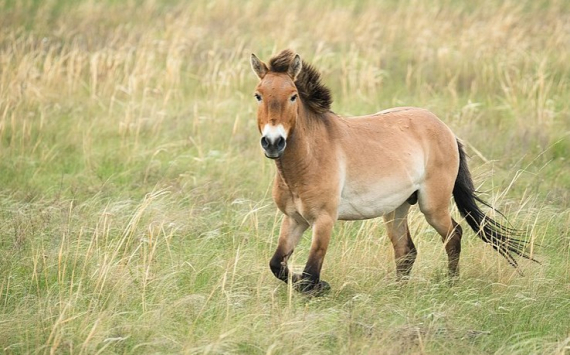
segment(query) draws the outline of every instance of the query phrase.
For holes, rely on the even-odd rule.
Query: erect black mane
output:
[[[324,113],[330,111],[332,100],[330,91],[325,85],[321,83],[321,77],[319,72],[311,65],[303,61],[302,64],[302,69],[295,82],[296,87],[303,102],[311,110],[316,113]],[[291,63],[295,57],[295,53],[288,49],[286,49],[281,52],[270,59],[269,64],[269,71],[283,73],[288,71]]]

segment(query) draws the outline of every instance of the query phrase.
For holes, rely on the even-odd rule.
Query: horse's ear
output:
[[[302,62],[300,56],[296,54],[288,69],[288,73],[294,81],[295,80],[296,80],[302,69]]]
[[[267,74],[268,70],[268,68],[265,63],[260,60],[255,54],[251,54],[251,65],[254,72],[259,78],[259,79],[263,79],[266,74]]]

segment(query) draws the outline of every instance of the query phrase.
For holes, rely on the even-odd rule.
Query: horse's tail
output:
[[[518,265],[513,255],[514,254],[536,262],[525,250],[526,243],[522,240],[510,237],[515,236],[520,237],[522,233],[518,230],[504,226],[484,214],[482,210],[478,207],[477,202],[492,208],[489,204],[478,197],[469,171],[466,159],[466,154],[461,143],[457,141],[460,159],[459,170],[455,183],[453,191],[454,199],[460,213],[465,219],[474,232],[485,242],[489,244],[503,256],[515,269]]]

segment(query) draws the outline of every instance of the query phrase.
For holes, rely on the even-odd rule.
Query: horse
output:
[[[330,284],[320,279],[322,266],[336,220],[362,220],[383,216],[388,236],[393,246],[398,280],[408,278],[417,254],[408,226],[407,217],[410,206],[417,203],[426,220],[442,238],[448,258],[448,273],[451,278],[458,278],[461,247],[462,228],[451,216],[449,209],[452,195],[461,215],[477,235],[502,255],[517,270],[518,264],[513,254],[535,261],[525,250],[525,242],[512,236],[520,236],[519,231],[499,223],[484,214],[477,203],[492,207],[477,195],[467,163],[463,145],[450,129],[434,114],[425,109],[412,107],[396,107],[365,116],[343,118],[331,111],[332,93],[321,81],[320,73],[291,50],[286,49],[271,58],[267,64],[252,53],[251,66],[259,80],[253,96],[257,102],[257,123],[265,156],[275,161],[276,171],[272,193],[273,200],[283,214],[277,248],[269,264],[272,273],[280,280],[293,283],[296,290],[305,293],[320,294],[330,289]],[[302,274],[293,274],[288,267],[288,261],[303,234],[309,227],[313,228],[309,255]]]

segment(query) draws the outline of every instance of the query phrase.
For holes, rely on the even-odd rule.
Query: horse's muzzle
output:
[[[284,137],[280,136],[275,138],[271,137],[263,136],[261,139],[261,145],[264,151],[267,158],[273,159],[277,159],[281,157],[285,149],[286,145],[286,141]]]

